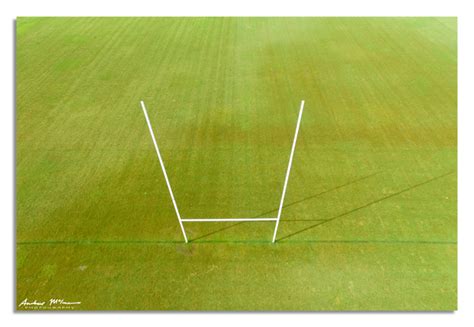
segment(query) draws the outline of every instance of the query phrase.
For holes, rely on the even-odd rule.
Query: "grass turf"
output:
[[[56,298],[82,302],[75,310],[453,310],[457,308],[456,186],[457,182],[457,23],[455,18],[21,18],[17,19],[16,82],[17,301]],[[276,215],[300,101],[305,98],[306,103],[277,244],[271,245],[273,223],[186,223],[190,243],[185,246],[139,103],[145,100],[182,216],[187,217],[260,217]]]

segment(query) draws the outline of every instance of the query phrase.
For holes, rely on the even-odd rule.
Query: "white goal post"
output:
[[[296,129],[293,141],[288,165],[285,178],[281,199],[279,205],[277,217],[265,218],[182,218],[179,211],[167,174],[163,160],[149,119],[144,101],[140,101],[140,102],[148,127],[159,161],[166,183],[178,220],[180,226],[186,243],[189,243],[183,222],[191,223],[204,222],[260,222],[262,221],[275,222],[275,226],[272,241],[272,243],[275,243],[280,220],[281,216],[291,168],[298,135],[305,101],[301,101],[299,113],[297,121]]]

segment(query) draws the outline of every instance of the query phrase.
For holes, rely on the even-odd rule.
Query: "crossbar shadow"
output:
[[[295,205],[308,200],[318,197],[327,193],[335,191],[339,189],[361,181],[369,178],[381,173],[381,171],[379,171],[348,182],[344,184],[339,185],[335,187],[318,193],[304,198],[287,204],[282,207],[284,209]],[[189,241],[191,242],[196,241],[218,233],[232,228],[247,222],[239,222],[229,226],[223,227],[216,230],[200,236]],[[259,218],[267,215],[274,212],[278,211],[278,208],[276,208],[262,213],[250,218]],[[320,221],[324,222],[328,219],[311,219],[303,220],[305,219],[299,220],[287,220],[281,219],[281,221]]]
[[[316,224],[307,227],[300,230],[287,235],[279,239],[276,241],[281,241],[292,237],[296,235],[322,225],[333,221],[370,206],[409,191],[416,188],[455,173],[455,171],[451,171],[442,175],[437,176],[420,183],[416,184],[404,189],[366,204],[345,212]]]

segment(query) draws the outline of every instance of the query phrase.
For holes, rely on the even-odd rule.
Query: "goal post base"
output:
[[[183,235],[186,243],[188,243],[188,239],[186,233],[183,223],[186,222],[194,223],[199,222],[262,222],[264,221],[275,222],[275,226],[272,240],[272,244],[276,242],[276,237],[282,212],[285,197],[289,178],[295,149],[305,101],[301,101],[296,128],[291,150],[282,193],[279,205],[278,213],[277,217],[267,218],[182,218],[179,211],[166,171],[165,167],[152,127],[151,123],[149,119],[144,101],[140,101],[140,102],[156,152],[167,186]]]

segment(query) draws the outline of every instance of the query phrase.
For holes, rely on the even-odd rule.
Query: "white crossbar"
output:
[[[304,101],[302,99],[300,107],[295,134],[291,150],[288,167],[286,174],[277,217],[273,218],[181,218],[171,187],[166,171],[154,134],[147,112],[145,105],[143,101],[140,101],[150,133],[162,170],[173,204],[186,244],[188,241],[184,227],[183,222],[248,222],[271,221],[276,221],[272,242],[275,242],[284,202],[288,182],[292,164],[298,134],[304,106]]]
[[[235,221],[233,222],[244,221],[275,221],[278,219],[276,218],[182,218],[181,221],[186,222],[225,222],[230,221],[228,222]]]

